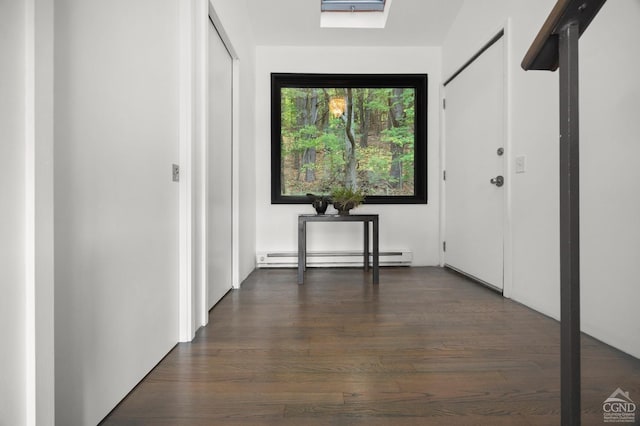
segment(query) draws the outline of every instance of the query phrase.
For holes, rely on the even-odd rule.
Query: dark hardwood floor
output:
[[[108,425],[387,425],[559,425],[559,323],[507,299],[452,272],[438,268],[382,268],[379,287],[370,285],[371,276],[358,269],[308,269],[303,287],[296,284],[296,270],[258,270],[249,277],[240,290],[229,293],[211,312],[209,325],[199,331],[193,343],[179,344],[101,424]],[[582,425],[603,425],[602,403],[619,386],[640,404],[640,361],[586,336],[582,348]]]

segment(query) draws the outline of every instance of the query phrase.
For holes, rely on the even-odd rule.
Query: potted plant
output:
[[[346,187],[339,187],[332,190],[331,197],[333,206],[337,209],[340,215],[348,215],[350,210],[362,204],[365,198],[365,194],[359,189],[354,190],[354,189]]]

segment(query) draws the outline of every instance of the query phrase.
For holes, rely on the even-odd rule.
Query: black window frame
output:
[[[282,195],[281,190],[281,169],[282,165],[281,148],[281,88],[413,88],[415,92],[414,151],[414,194],[389,196],[373,195],[366,197],[366,204],[428,204],[427,182],[428,166],[427,123],[428,74],[320,74],[298,73],[271,73],[271,204],[307,204],[310,200],[305,196]]]

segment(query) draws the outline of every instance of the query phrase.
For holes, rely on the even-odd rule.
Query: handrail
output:
[[[522,68],[526,71],[531,70],[542,70],[555,71],[558,67],[559,31],[568,24],[572,22],[578,22],[579,36],[583,33],[606,1],[607,0],[558,0],[527,52],[521,64]]]
[[[558,0],[522,61],[523,70],[543,70],[554,71],[559,68],[560,133],[559,154],[560,169],[559,174],[560,261],[560,367],[561,425],[566,426],[579,426],[581,422],[581,339],[580,316],[580,262],[579,129],[579,55],[579,38],[607,0]]]

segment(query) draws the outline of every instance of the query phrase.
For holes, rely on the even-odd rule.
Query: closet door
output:
[[[213,24],[209,24],[209,107],[208,124],[209,132],[207,150],[207,245],[207,294],[208,308],[211,309],[232,287],[232,164],[232,115],[233,107],[232,94],[233,60]]]

